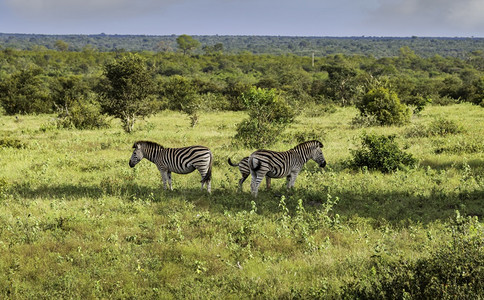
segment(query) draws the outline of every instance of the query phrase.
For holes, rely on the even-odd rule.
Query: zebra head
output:
[[[129,162],[129,166],[132,168],[133,167],[142,160],[144,156],[141,148],[142,148],[140,143],[136,142],[133,146],[134,150],[131,157]]]
[[[310,158],[312,159],[319,164],[319,167],[324,168],[326,165],[326,161],[322,152],[323,144],[320,142],[315,140],[313,148],[310,154]]]

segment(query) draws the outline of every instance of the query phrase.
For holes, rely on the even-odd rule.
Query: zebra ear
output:
[[[322,148],[323,148],[323,144],[319,141],[318,140],[319,147]]]
[[[136,142],[134,143],[132,148],[134,148],[135,149],[140,147],[138,142]]]

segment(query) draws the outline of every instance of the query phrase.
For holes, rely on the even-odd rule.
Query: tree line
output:
[[[401,47],[409,47],[418,55],[426,58],[436,55],[466,59],[470,53],[484,48],[484,38],[466,37],[445,38],[441,37],[376,37],[372,36],[346,37],[288,36],[239,36],[217,35],[201,35],[193,37],[202,45],[195,50],[195,54],[204,54],[216,47],[223,45],[223,51],[227,54],[239,54],[243,52],[249,52],[253,54],[270,54],[274,55],[291,54],[302,56],[309,56],[313,54],[318,57],[336,54],[373,56],[379,58],[398,55]],[[103,52],[121,51],[137,51],[174,52],[178,51],[177,35],[149,36],[151,35],[110,35],[106,34],[78,35],[48,35],[0,33],[0,49],[37,50],[41,49],[71,51],[81,51],[87,48]]]
[[[295,113],[308,107],[348,106],[355,104],[364,118],[372,114],[378,123],[385,124],[388,120],[379,119],[369,106],[380,105],[376,110],[395,102],[395,106],[384,109],[395,109],[397,124],[408,116],[407,108],[417,113],[430,103],[443,105],[460,102],[471,102],[478,105],[484,105],[484,53],[480,51],[469,52],[466,59],[436,55],[429,57],[418,56],[410,47],[401,47],[397,56],[377,58],[372,56],[335,54],[312,58],[308,56],[286,55],[255,55],[248,52],[229,54],[223,52],[224,45],[214,45],[204,54],[195,54],[194,50],[201,47],[201,43],[188,35],[177,37],[178,52],[129,51],[101,52],[88,47],[79,52],[41,49],[33,50],[18,50],[7,48],[0,51],[0,103],[3,113],[10,115],[21,114],[58,113],[61,120],[60,125],[84,128],[106,126],[102,116],[109,115],[122,119],[127,131],[132,130],[136,118],[164,109],[180,110],[190,116],[192,127],[197,123],[199,112],[205,110],[248,110],[247,95],[257,93],[262,97],[282,98],[284,103],[281,107],[289,107]],[[129,117],[122,111],[123,104],[125,109],[133,111]],[[258,92],[250,91],[255,88],[262,89]]]

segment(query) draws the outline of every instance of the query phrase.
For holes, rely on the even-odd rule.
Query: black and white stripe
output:
[[[190,173],[197,169],[202,177],[201,184],[202,190],[205,184],[209,193],[211,192],[211,178],[213,158],[211,151],[207,147],[201,146],[192,146],[180,148],[165,148],[157,143],[146,141],[136,141],[133,146],[134,150],[128,165],[132,168],[144,158],[154,163],[157,167],[161,174],[165,190],[168,184],[171,191],[172,185],[171,173],[186,174]]]
[[[242,191],[244,182],[250,174],[250,170],[248,160],[249,162],[249,157],[243,157],[240,162],[236,164],[232,162],[230,158],[228,158],[228,162],[230,166],[237,167],[238,167],[242,177],[239,181],[239,190]],[[267,177],[266,176],[266,181],[267,189],[270,189],[271,182],[271,178]]]
[[[302,143],[287,151],[281,152],[266,150],[260,150],[256,151],[249,156],[248,162],[252,178],[251,185],[251,191],[255,198],[257,197],[258,189],[260,184],[265,176],[272,178],[278,178],[287,177],[287,188],[293,188],[296,179],[303,166],[309,159],[316,161],[320,167],[325,167],[326,161],[321,149],[324,145],[317,140],[313,140]]]

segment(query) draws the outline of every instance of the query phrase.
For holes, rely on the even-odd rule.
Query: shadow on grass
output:
[[[447,170],[456,167],[462,168],[464,165],[465,162],[471,169],[482,170],[484,169],[484,160],[480,159],[472,159],[465,161],[462,160],[458,161],[444,161],[446,162],[439,161],[435,159],[427,159],[420,161],[420,165],[424,167],[431,167],[432,169],[441,170]]]
[[[236,213],[240,211],[251,211],[254,202],[258,214],[270,216],[282,213],[281,202],[282,196],[290,214],[295,214],[298,204],[298,200],[302,199],[305,210],[310,213],[322,208],[328,200],[328,192],[324,190],[318,191],[310,191],[299,189],[288,191],[283,188],[270,190],[261,190],[257,199],[253,198],[248,191],[242,192],[226,189],[214,189],[211,195],[199,188],[176,188],[172,191],[166,191],[161,188],[151,187],[129,183],[112,185],[101,185],[97,186],[77,184],[31,186],[27,184],[23,184],[12,187],[12,193],[20,198],[33,199],[63,199],[68,201],[83,198],[117,197],[126,201],[131,201],[139,199],[155,202],[162,202],[185,201],[191,203],[198,209],[222,214],[226,212]],[[446,220],[455,215],[455,210],[459,210],[462,215],[478,216],[481,221],[484,216],[484,189],[471,192],[463,192],[445,193],[438,191],[432,192],[428,195],[413,195],[408,192],[361,193],[357,194],[349,192],[331,193],[332,200],[339,199],[330,213],[339,215],[346,218],[352,218],[356,216],[386,221],[394,225],[402,224],[409,221],[426,223],[437,220]]]
[[[47,198],[57,199],[61,198],[67,200],[73,200],[81,198],[99,198],[107,196],[115,196],[128,199],[133,197],[136,195],[147,196],[158,192],[158,189],[144,186],[140,186],[133,184],[129,184],[113,186],[98,186],[78,184],[45,185],[38,185],[34,187],[26,183],[13,186],[11,190],[13,191],[15,195],[29,199]]]

